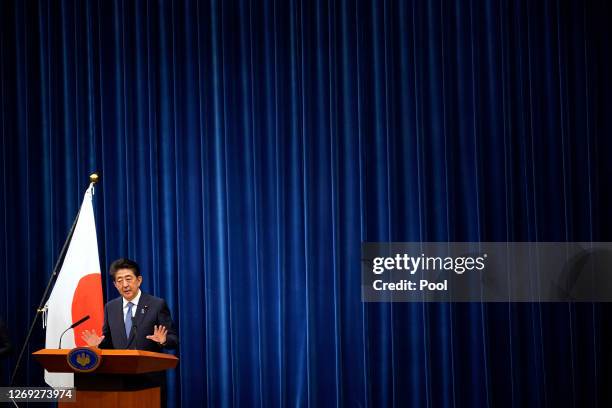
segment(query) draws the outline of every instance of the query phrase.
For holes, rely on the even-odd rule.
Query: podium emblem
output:
[[[98,367],[101,362],[101,355],[99,354],[91,348],[87,347],[78,347],[73,349],[68,353],[67,358],[68,363],[72,369],[76,372],[89,372],[94,371]]]

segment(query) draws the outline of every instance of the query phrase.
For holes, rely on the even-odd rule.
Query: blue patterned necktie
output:
[[[125,318],[125,324],[126,334],[127,338],[129,338],[132,326],[132,308],[133,304],[132,302],[128,302],[128,309]]]

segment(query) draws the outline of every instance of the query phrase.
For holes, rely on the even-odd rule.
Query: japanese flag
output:
[[[103,323],[103,302],[100,266],[94,215],[92,202],[93,196],[93,184],[91,184],[85,194],[75,229],[54,287],[46,305],[47,312],[46,325],[46,348],[55,349],[59,347],[60,335],[75,322],[88,315],[89,319],[74,329],[68,330],[62,337],[62,348],[70,349],[79,346],[87,346],[81,338],[81,333],[85,330],[94,330],[100,336]],[[53,387],[73,387],[73,374],[45,372],[45,382]]]

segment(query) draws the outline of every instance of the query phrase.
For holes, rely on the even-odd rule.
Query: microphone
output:
[[[63,335],[68,331],[68,330],[73,329],[80,325],[89,319],[90,319],[90,315],[87,315],[74,323],[63,332],[62,333],[60,336],[59,343],[59,347],[57,348],[61,349],[61,344]]]
[[[133,337],[131,336],[128,337],[128,342],[131,337],[133,341],[129,342],[128,343],[128,349],[132,348],[132,343],[137,340],[136,339],[138,334],[138,326],[136,322],[134,322],[132,328]]]

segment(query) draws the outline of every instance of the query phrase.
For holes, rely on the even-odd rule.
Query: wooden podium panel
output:
[[[82,391],[77,389],[76,394],[76,402],[58,402],[58,408],[107,408],[111,407],[124,408],[160,408],[160,387],[146,389],[133,391]]]
[[[47,371],[54,372],[75,373],[76,402],[59,403],[59,408],[85,408],[108,407],[141,408],[160,408],[161,398],[160,379],[164,377],[163,371],[176,367],[178,363],[178,358],[172,355],[138,350],[95,350],[102,358],[100,365],[93,372],[77,372],[68,363],[67,357],[71,350],[65,349],[43,349],[32,354]]]
[[[103,349],[98,351],[102,356],[102,362],[96,370],[96,373],[139,374],[165,370],[175,368],[178,363],[178,358],[172,355],[168,354],[137,350],[109,350]],[[69,373],[74,371],[69,365],[67,361],[67,356],[70,351],[69,349],[44,349],[31,353],[48,372],[62,372]]]

